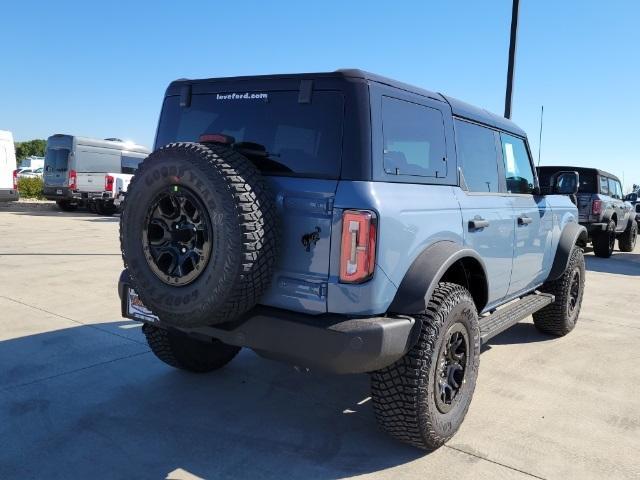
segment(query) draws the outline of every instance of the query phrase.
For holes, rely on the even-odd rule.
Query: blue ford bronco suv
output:
[[[144,321],[143,331],[154,354],[172,367],[204,373],[223,367],[245,346],[262,356],[337,373],[370,373],[373,408],[380,427],[398,439],[428,451],[437,448],[454,435],[468,410],[477,380],[481,344],[531,314],[539,331],[562,336],[574,329],[581,307],[585,277],[583,250],[588,234],[578,221],[576,208],[567,195],[575,194],[576,172],[556,172],[551,194],[541,193],[525,133],[512,122],[449,97],[358,70],[341,70],[330,73],[281,75],[174,81],[166,91],[153,152],[143,161],[129,188],[119,226],[125,269],[118,284],[124,317]]]
[[[576,171],[579,176],[578,192],[573,199],[578,208],[578,222],[586,228],[596,256],[607,258],[613,254],[616,237],[620,251],[625,252],[632,252],[635,247],[638,228],[635,211],[632,203],[623,198],[621,181],[614,175],[598,169],[574,167],[543,166],[537,168],[540,184],[543,189],[553,182],[556,174],[561,171]]]

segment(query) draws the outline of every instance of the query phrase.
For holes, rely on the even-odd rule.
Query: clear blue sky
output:
[[[313,2],[287,1],[134,1],[87,2],[22,0],[3,3],[0,37],[0,129],[12,130],[17,140],[46,137],[54,133],[130,139],[148,145],[152,143],[164,89],[172,79],[238,75],[332,70],[347,67],[361,68],[453,96],[498,113],[503,111],[511,0],[461,1],[332,1]],[[521,8],[513,119],[528,132],[533,151],[537,155],[540,105],[546,106],[541,163],[598,166],[624,177],[627,185],[640,182],[639,126],[640,98],[640,2],[630,0],[590,1],[521,0]]]

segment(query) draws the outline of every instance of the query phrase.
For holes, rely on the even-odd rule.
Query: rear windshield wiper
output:
[[[272,153],[267,151],[265,146],[261,144],[253,142],[239,142],[234,144],[233,145],[233,149],[242,154],[254,162],[259,169],[275,172],[284,172],[289,173],[293,172],[290,168],[276,159],[280,157],[280,154]]]

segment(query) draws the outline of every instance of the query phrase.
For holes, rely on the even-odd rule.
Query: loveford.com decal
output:
[[[251,93],[247,92],[243,93],[237,93],[233,92],[235,93],[216,94],[216,99],[219,100],[257,100],[255,99],[262,100],[268,100],[268,93]]]

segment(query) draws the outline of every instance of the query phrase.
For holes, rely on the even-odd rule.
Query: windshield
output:
[[[63,172],[67,170],[68,166],[68,159],[70,151],[69,149],[59,148],[49,148],[46,153],[45,162],[45,167],[47,171],[52,171]]]
[[[311,103],[299,103],[297,90],[284,92],[240,93],[193,95],[190,108],[180,108],[180,97],[174,96],[165,99],[156,141],[156,148],[177,141],[197,141],[202,134],[222,134],[232,136],[236,143],[247,142],[258,145],[268,153],[262,158],[250,157],[263,172],[282,175],[309,176],[324,178],[338,178],[340,174],[342,145],[343,97],[341,93],[332,91],[315,91]]]

